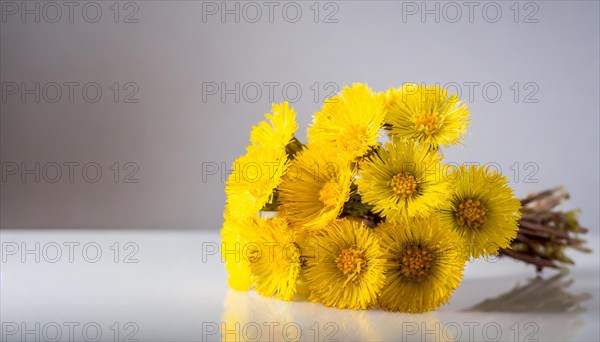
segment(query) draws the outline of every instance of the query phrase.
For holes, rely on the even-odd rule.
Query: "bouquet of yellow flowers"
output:
[[[288,103],[274,104],[266,119],[252,129],[246,153],[235,161],[226,185],[227,202],[222,230],[222,257],[229,275],[228,283],[233,289],[246,291],[253,288],[262,295],[287,300],[302,298],[341,309],[364,309],[378,307],[386,310],[416,313],[434,310],[448,301],[460,283],[466,263],[471,258],[506,255],[543,267],[557,267],[556,262],[570,262],[559,249],[569,246],[581,247],[581,241],[571,238],[569,232],[584,232],[570,212],[570,225],[565,218],[556,222],[535,220],[551,212],[553,206],[547,206],[537,212],[534,205],[547,196],[532,196],[522,202],[515,197],[504,176],[483,166],[462,166],[443,163],[442,148],[460,143],[469,126],[469,111],[466,104],[443,88],[410,83],[377,94],[364,84],[354,84],[326,101],[307,131],[307,144],[302,144],[294,135],[298,127],[294,110]]]

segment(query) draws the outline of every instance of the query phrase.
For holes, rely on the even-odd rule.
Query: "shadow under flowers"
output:
[[[464,314],[470,316],[475,315],[484,317],[490,322],[496,323],[504,328],[500,332],[503,337],[509,336],[513,340],[541,340],[563,341],[576,339],[579,334],[586,324],[585,313],[586,309],[583,303],[591,299],[592,295],[588,293],[581,293],[575,294],[568,290],[575,282],[565,270],[553,276],[544,278],[540,276],[531,279],[523,285],[517,285],[509,291],[492,298],[486,299],[466,309],[462,310]]]
[[[569,272],[565,270],[551,277],[545,278],[538,276],[530,280],[524,285],[517,284],[514,288],[509,291],[494,298],[487,299],[464,310],[465,311],[496,312],[533,313],[576,313],[586,311],[581,304],[591,298],[591,294],[587,293],[573,294],[567,290],[574,283],[573,279],[568,277]]]

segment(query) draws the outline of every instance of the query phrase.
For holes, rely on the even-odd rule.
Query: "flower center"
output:
[[[343,138],[341,140],[342,148],[346,151],[359,151],[362,147],[367,139],[366,127],[362,126],[352,126],[344,130],[343,134]]]
[[[400,271],[403,276],[410,279],[415,280],[419,280],[423,279],[428,276],[430,268],[431,268],[432,256],[427,250],[420,247],[407,247],[404,252],[401,259],[401,264]]]
[[[332,182],[329,182],[324,185],[319,192],[319,200],[327,207],[331,206],[335,206],[338,202],[340,194],[337,184]]]
[[[417,188],[417,183],[415,179],[412,175],[408,175],[403,173],[399,173],[394,175],[391,180],[389,185],[399,197],[409,197],[413,195]]]
[[[337,266],[340,271],[345,275],[354,275],[360,273],[361,269],[365,262],[361,252],[354,249],[344,249],[341,253],[336,259]]]
[[[476,229],[480,228],[484,224],[486,220],[486,211],[485,207],[481,204],[480,200],[467,199],[467,200],[458,205],[456,216],[461,227]]]
[[[422,113],[420,117],[416,119],[415,124],[416,129],[422,132],[426,135],[430,135],[434,133],[436,130],[438,121],[436,116],[427,114],[428,113]]]

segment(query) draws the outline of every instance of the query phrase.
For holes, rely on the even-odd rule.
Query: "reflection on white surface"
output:
[[[326,308],[319,304],[304,302],[285,302],[263,297],[253,292],[242,292],[229,290],[226,298],[223,312],[221,334],[222,340],[233,341],[255,340],[262,341],[300,340],[305,341],[334,341],[401,340],[406,341],[437,340],[444,339],[439,329],[440,323],[434,313],[430,313],[417,315],[387,312],[375,310],[369,311],[341,310],[330,308]],[[421,330],[428,332],[421,335]]]
[[[239,292],[228,289],[224,268],[214,248],[219,242],[218,234],[189,231],[156,231],[2,230],[0,234],[2,245],[0,276],[1,341],[49,340],[68,341],[203,341],[234,340],[279,341],[284,339],[310,341],[358,340],[395,341],[445,340],[474,341],[563,341],[599,341],[598,255],[575,255],[577,265],[571,273],[563,275],[551,269],[538,279],[531,267],[505,259],[490,262],[478,261],[468,264],[463,282],[448,305],[435,312],[420,314],[393,313],[376,310],[363,311],[339,310],[308,302],[285,302],[263,297],[253,292]],[[597,252],[597,240],[589,244]],[[57,259],[56,244],[63,255]],[[69,258],[69,245],[75,246]]]
[[[581,329],[585,326],[586,310],[583,303],[592,298],[588,293],[574,295],[565,288],[573,284],[572,280],[565,280],[568,274],[560,273],[548,278],[536,277],[523,286],[517,286],[493,299],[485,299],[479,304],[457,312],[443,311],[420,314],[409,314],[388,312],[377,310],[361,311],[330,309],[314,303],[285,302],[263,297],[253,292],[228,291],[225,302],[220,330],[222,340],[233,341],[270,341],[277,340],[326,341],[330,340],[353,341],[486,341],[580,340],[583,336]],[[479,292],[472,292],[473,296],[484,295],[485,287],[477,286],[483,282],[466,280],[470,287],[479,288]],[[215,333],[219,331],[215,325]]]

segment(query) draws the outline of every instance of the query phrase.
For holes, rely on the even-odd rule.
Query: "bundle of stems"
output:
[[[584,246],[585,240],[577,235],[587,233],[588,229],[580,226],[577,217],[580,211],[576,210],[563,212],[554,208],[562,202],[570,197],[563,187],[559,187],[530,195],[521,200],[522,206],[522,216],[519,222],[519,229],[518,234],[509,248],[500,250],[500,255],[510,257],[534,265],[539,273],[544,267],[555,268],[560,268],[570,264],[574,264],[573,260],[565,255],[565,251],[570,248],[586,253],[592,252]]]

